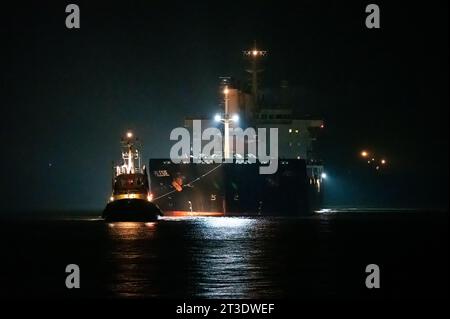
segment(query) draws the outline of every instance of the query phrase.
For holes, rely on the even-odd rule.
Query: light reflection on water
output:
[[[333,298],[373,298],[373,291],[367,291],[364,284],[366,264],[375,260],[387,261],[394,268],[391,286],[397,285],[396,292],[385,290],[385,297],[429,297],[430,292],[434,292],[433,297],[445,295],[435,283],[442,282],[442,274],[435,271],[436,265],[447,266],[448,236],[448,214],[410,212],[397,213],[354,212],[339,214],[319,214],[312,217],[204,217],[164,218],[154,223],[106,223],[102,220],[84,219],[28,221],[20,220],[4,224],[1,232],[0,249],[4,257],[1,262],[0,281],[4,297],[50,298],[97,297],[241,298],[317,298],[321,300]],[[64,269],[69,262],[80,265],[82,276],[82,289],[75,291],[66,289],[64,283]],[[406,280],[418,274],[424,274],[419,284]]]
[[[113,276],[110,288],[113,293],[123,297],[138,297],[152,291],[151,282],[151,272],[153,271],[151,261],[155,257],[151,250],[147,250],[143,244],[152,241],[154,237],[156,223],[120,222],[108,224],[108,233],[113,243],[111,253],[111,257],[113,264]],[[150,275],[147,279],[147,274]]]
[[[212,249],[213,254],[210,258],[199,255],[196,259],[198,271],[198,288],[197,295],[201,297],[224,298],[255,298],[264,297],[265,294],[270,292],[266,288],[271,286],[271,280],[267,279],[264,275],[265,270],[263,266],[258,267],[257,263],[258,259],[258,251],[253,251],[244,256],[235,248],[219,247]],[[271,289],[270,294],[274,294],[275,290]]]
[[[188,217],[184,218],[165,218],[153,224],[133,223],[120,223],[108,224],[108,234],[113,243],[111,254],[111,260],[115,267],[111,288],[115,295],[133,297],[156,297],[174,294],[174,288],[179,290],[180,295],[185,295],[209,298],[251,298],[264,297],[272,283],[267,275],[267,254],[258,238],[264,229],[270,227],[273,221],[252,218],[230,217]],[[276,293],[275,287],[271,287],[271,294]]]
[[[192,234],[199,244],[192,246],[191,252],[195,266],[195,272],[197,276],[197,290],[196,295],[200,297],[225,298],[242,298],[249,297],[256,298],[264,296],[265,289],[272,284],[265,275],[267,265],[263,247],[259,241],[257,230],[263,228],[268,221],[249,218],[224,217],[206,218],[199,222],[198,232]]]

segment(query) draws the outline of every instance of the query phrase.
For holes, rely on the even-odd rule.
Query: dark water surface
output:
[[[1,250],[0,296],[5,297],[22,297],[55,298],[90,297],[235,298],[384,298],[441,297],[448,292],[448,214],[395,212],[375,213],[349,213],[323,214],[301,218],[237,217],[209,217],[165,218],[154,223],[119,223],[109,224],[97,219],[33,220],[3,220],[1,224],[0,245]],[[381,290],[368,290],[365,286],[365,266],[373,263],[379,265],[381,272]],[[81,271],[81,289],[69,290],[65,287],[65,267],[69,264],[78,264]]]

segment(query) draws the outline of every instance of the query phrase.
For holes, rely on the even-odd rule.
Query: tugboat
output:
[[[150,191],[148,175],[145,165],[141,167],[141,158],[140,153],[137,147],[138,140],[132,132],[128,132],[121,140],[123,165],[113,166],[112,189],[112,194],[102,216],[105,221],[140,221],[144,222],[155,221],[162,213],[158,206],[152,203],[152,195]]]

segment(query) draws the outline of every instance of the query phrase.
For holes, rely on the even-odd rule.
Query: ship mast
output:
[[[130,174],[141,173],[141,161],[140,154],[138,150],[135,145],[137,144],[138,139],[134,137],[133,133],[129,131],[126,134],[125,138],[122,138],[121,142],[122,146],[122,153],[123,165],[116,167],[116,176],[122,174]]]
[[[224,156],[225,160],[229,159],[230,157],[230,138],[229,134],[230,122],[230,117],[228,112],[228,108],[229,96],[228,98],[229,90],[227,85],[226,85],[223,92],[224,94],[225,107],[224,118]]]
[[[259,85],[258,73],[260,73],[264,70],[260,68],[260,58],[267,55],[267,51],[257,49],[256,40],[252,49],[243,51],[244,56],[248,57],[250,60],[250,69],[247,69],[247,72],[251,74],[251,90],[254,110],[258,110],[259,94],[259,88],[258,83]]]
[[[230,147],[230,124],[239,122],[239,116],[236,114],[230,115],[229,110],[229,98],[230,90],[229,85],[228,78],[222,78],[222,84],[223,90],[222,92],[224,96],[224,114],[216,114],[215,119],[216,122],[220,122],[224,124],[224,128],[223,151],[223,156],[225,160],[233,158],[233,154],[231,154]]]

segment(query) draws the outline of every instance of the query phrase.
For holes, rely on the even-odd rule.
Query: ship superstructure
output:
[[[114,166],[113,171],[112,188],[113,188],[110,201],[114,201],[122,199],[135,198],[151,201],[151,194],[149,190],[149,185],[145,166],[141,166],[141,157],[140,152],[137,146],[138,144],[138,139],[134,137],[133,132],[127,132],[126,137],[121,139],[122,151],[122,157],[123,163],[120,165]]]
[[[241,84],[229,77],[222,77],[220,86],[221,90],[221,105],[227,115],[221,118],[238,118],[240,122],[232,121],[229,125],[233,126],[261,128],[276,128],[278,132],[278,157],[282,160],[304,160],[306,164],[307,181],[311,189],[311,206],[317,207],[321,205],[324,189],[324,181],[326,177],[323,162],[315,151],[315,144],[326,127],[323,119],[315,117],[302,115],[295,111],[297,101],[291,101],[291,92],[287,81],[282,81],[279,89],[261,89],[261,76],[264,72],[263,61],[269,55],[268,51],[259,49],[255,44],[253,48],[243,51],[243,55],[247,63],[246,73],[250,75],[246,84]],[[215,118],[195,118],[189,117],[185,119],[185,127],[192,129],[194,120],[200,120],[202,127],[210,127],[217,126],[217,114]],[[244,158],[257,154],[234,154],[233,157]],[[268,91],[276,96],[271,102],[266,96]],[[245,144],[255,143],[255,139],[245,139]],[[230,148],[230,142],[224,144],[224,151]],[[224,129],[228,128],[224,124]]]

